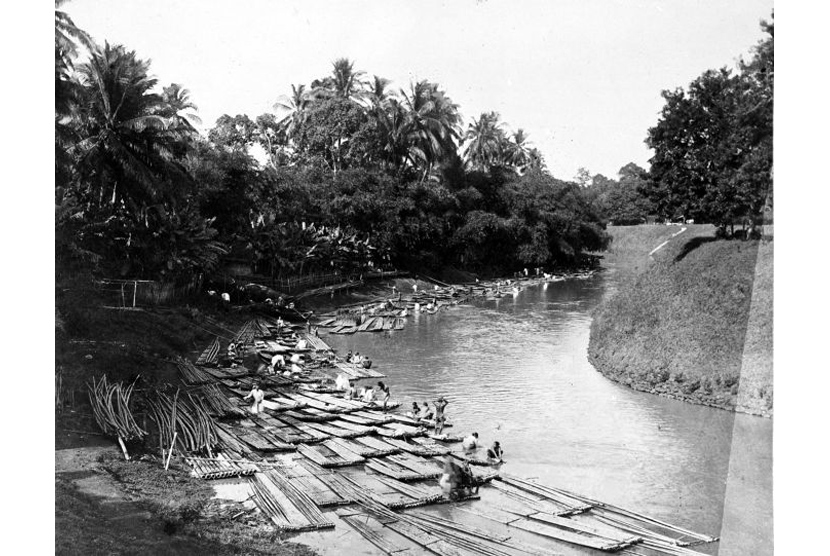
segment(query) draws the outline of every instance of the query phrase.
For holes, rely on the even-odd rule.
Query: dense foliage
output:
[[[648,195],[655,202],[658,213],[665,218],[690,218],[715,224],[723,229],[738,223],[746,223],[752,228],[771,204],[772,182],[773,91],[774,71],[773,40],[773,23],[762,22],[762,28],[769,35],[756,46],[749,62],[741,61],[737,74],[725,68],[707,71],[690,84],[687,90],[664,91],[663,96],[666,102],[656,126],[649,130],[647,143],[654,151]]]
[[[274,105],[274,114],[222,116],[204,137],[197,132],[198,119],[187,90],[177,83],[162,88],[150,72],[150,63],[122,45],[96,45],[60,8],[56,3],[55,77],[56,97],[56,226],[58,269],[92,269],[114,277],[184,279],[215,269],[223,256],[246,259],[257,272],[274,276],[320,271],[351,272],[384,265],[404,268],[454,266],[491,272],[513,271],[523,266],[574,265],[582,251],[602,249],[608,240],[599,217],[578,185],[553,178],[521,129],[511,134],[495,112],[483,114],[464,129],[458,106],[438,84],[423,80],[395,92],[382,76],[369,78],[348,59],[335,60],[331,73],[307,85],[297,85]],[[89,53],[80,62],[79,45]]]

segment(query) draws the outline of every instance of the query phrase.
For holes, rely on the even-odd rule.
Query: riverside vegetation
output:
[[[186,307],[129,312],[106,311],[88,288],[93,279],[110,276],[187,284],[219,271],[223,256],[246,260],[257,273],[273,277],[319,272],[358,273],[368,268],[389,267],[413,271],[454,268],[484,274],[510,274],[524,267],[578,266],[583,251],[600,251],[608,246],[607,222],[636,223],[653,213],[660,219],[694,218],[725,231],[737,223],[752,226],[771,205],[772,24],[763,26],[769,34],[736,76],[727,71],[708,72],[684,90],[665,93],[667,104],[647,140],[656,153],[650,171],[628,163],[614,180],[582,170],[572,181],[553,177],[521,128],[511,132],[492,111],[464,123],[460,109],[439,84],[425,80],[394,90],[385,78],[367,75],[346,58],[334,61],[330,72],[275,99],[273,114],[223,116],[203,136],[189,92],[180,84],[159,85],[146,61],[123,45],[98,44],[72,21],[58,0],[55,12],[55,91],[56,379],[56,450],[85,443],[95,425],[82,414],[84,382],[105,373],[114,380],[131,380],[141,373],[145,387],[162,387],[176,375],[164,359],[202,346],[243,315],[215,314],[196,299]],[[746,327],[751,293],[764,303],[771,299],[771,263],[752,278],[757,254],[772,253],[771,243],[711,241],[683,251],[692,234],[678,237],[650,264],[647,255],[673,227],[609,228],[614,238],[607,260],[629,261],[633,277],[596,316],[589,351],[599,371],[632,387],[726,407],[741,406],[740,345],[757,361],[768,360],[771,311],[762,317],[753,336]],[[128,487],[156,514],[156,521],[126,531],[132,519],[101,527],[112,508],[76,490],[65,474],[56,479],[56,552],[113,551],[134,539],[136,551],[169,552],[255,552],[268,550],[256,528],[230,532],[240,543],[214,538],[197,543],[205,493],[189,490],[177,508],[159,506],[157,493],[133,486],[149,465],[127,465],[108,460],[85,468]],[[773,390],[760,374],[745,406],[771,412]],[[303,549],[285,545],[281,553],[301,554]],[[162,526],[185,534],[165,536]]]
[[[688,226],[687,232],[672,239],[649,260],[648,253],[680,228],[660,226],[609,227],[613,240],[607,259],[614,266],[620,265],[619,291],[597,310],[592,323],[589,354],[592,364],[605,376],[635,389],[698,403],[763,415],[773,415],[772,359],[773,243],[767,239],[739,242],[716,239],[712,226]]]

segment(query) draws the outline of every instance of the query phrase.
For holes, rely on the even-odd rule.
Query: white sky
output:
[[[121,43],[152,62],[152,70],[162,84],[177,82],[188,88],[207,129],[223,114],[245,113],[253,118],[270,110],[280,95],[289,93],[291,83],[299,84],[329,74],[332,61],[341,56],[354,60],[357,69],[392,79],[394,88],[408,87],[410,80],[427,79],[438,82],[460,107],[466,123],[484,111],[496,110],[513,130],[522,127],[542,152],[554,176],[570,180],[581,166],[614,178],[619,168],[632,161],[646,168],[650,154],[643,141],[663,104],[660,91],[686,85],[706,69],[732,65],[762,37],[759,21],[771,17],[772,0],[682,0],[669,1],[619,0],[531,1],[473,0],[293,1],[143,0],[139,2],[113,2],[109,0],[73,0],[62,8],[99,42]]]

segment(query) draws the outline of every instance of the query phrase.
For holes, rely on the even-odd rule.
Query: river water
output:
[[[595,371],[586,358],[592,310],[616,288],[612,272],[584,280],[565,281],[527,288],[516,296],[453,307],[433,315],[421,314],[407,319],[405,330],[344,336],[328,335],[325,339],[343,356],[348,349],[371,357],[375,368],[387,374],[393,397],[409,407],[412,401],[434,401],[440,394],[448,398],[447,416],[455,435],[477,431],[484,446],[498,439],[504,448],[506,463],[501,470],[613,503],[699,532],[722,537],[722,542],[702,549],[713,554],[772,554],[772,421],[640,393],[611,382]]]

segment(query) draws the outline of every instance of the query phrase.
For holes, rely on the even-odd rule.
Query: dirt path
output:
[[[653,255],[659,250],[670,242],[674,238],[686,231],[687,229],[686,227],[682,227],[679,231],[671,235],[670,238],[665,241],[652,250],[648,255],[651,260],[653,260]]]

